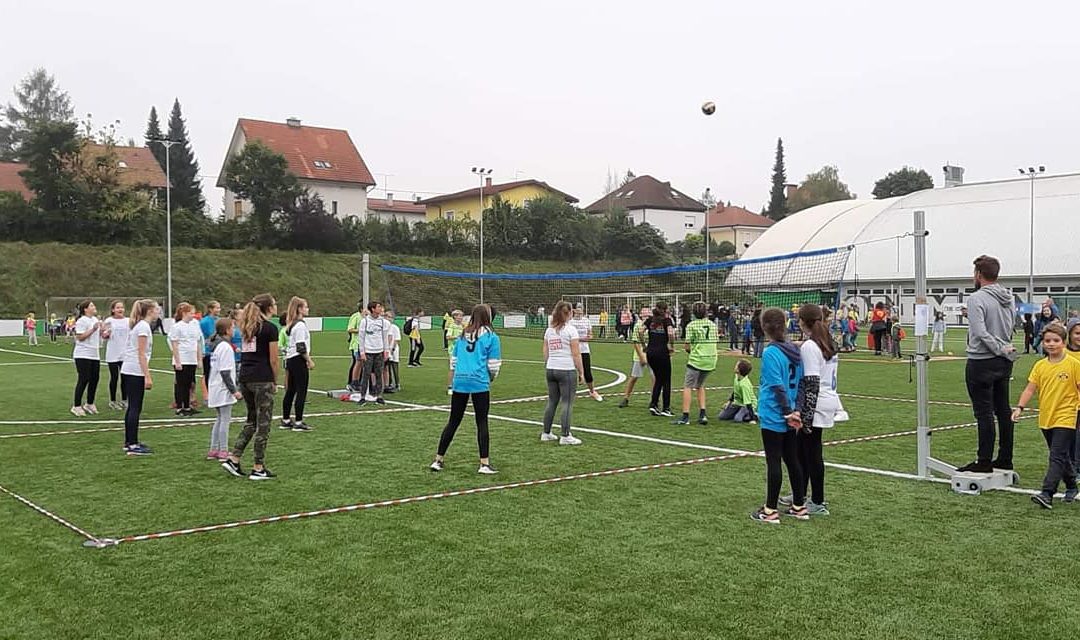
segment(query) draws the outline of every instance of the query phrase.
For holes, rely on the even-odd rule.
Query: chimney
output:
[[[943,168],[944,176],[944,187],[948,188],[963,185],[964,167],[954,166],[950,164],[946,164]]]
[[[485,178],[485,186],[487,187],[491,187],[492,185],[492,179],[490,176]]]
[[[794,184],[784,184],[785,192],[785,198],[790,199],[798,189],[798,185]]]
[[[420,203],[422,199],[420,195],[415,194],[413,195],[414,203],[418,204]]]
[[[291,117],[286,120],[287,125],[292,128],[301,128],[301,120],[295,117]]]
[[[394,194],[391,192],[387,192],[386,195],[386,205],[389,207],[393,207],[394,203]]]

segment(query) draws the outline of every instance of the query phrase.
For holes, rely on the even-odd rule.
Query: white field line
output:
[[[16,362],[0,363],[0,367],[7,366],[20,366],[43,365],[51,365],[64,364],[63,362],[53,361],[41,362],[36,361],[32,362]]]

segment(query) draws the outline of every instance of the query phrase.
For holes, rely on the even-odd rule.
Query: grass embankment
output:
[[[316,315],[342,315],[351,312],[361,292],[361,256],[357,254],[328,254],[312,252],[260,250],[173,249],[173,298],[201,305],[212,298],[228,304],[249,299],[253,295],[267,290],[283,301],[296,294],[306,297]],[[17,318],[32,310],[43,315],[45,300],[51,296],[125,297],[151,295],[163,298],[166,287],[165,250],[155,247],[95,246],[52,243],[34,244],[0,242],[0,317]],[[386,298],[387,280],[378,265],[387,263],[439,270],[472,271],[477,265],[471,257],[435,258],[403,255],[371,254],[371,286],[374,297]],[[572,264],[562,261],[533,261],[495,258],[485,261],[488,272],[529,272],[588,271],[628,267],[611,263]],[[410,294],[408,304],[418,303],[441,310],[449,299],[463,305],[476,300],[476,281],[464,280],[458,282],[441,280],[429,293],[436,297],[428,301]]]

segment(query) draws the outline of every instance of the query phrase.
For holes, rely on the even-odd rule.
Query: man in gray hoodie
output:
[[[1018,356],[1012,341],[1015,317],[1012,292],[997,283],[1000,267],[999,261],[994,257],[983,255],[974,260],[974,278],[976,290],[967,301],[968,322],[966,384],[978,428],[978,453],[975,461],[958,469],[958,471],[990,473],[995,469],[1013,470],[1014,424],[1011,419],[1011,408],[1009,402],[1009,385],[1014,361]],[[995,440],[995,416],[999,438],[998,457],[992,460]]]

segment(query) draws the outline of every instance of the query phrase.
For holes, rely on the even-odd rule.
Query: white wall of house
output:
[[[314,181],[301,179],[300,183],[311,191],[320,195],[323,199],[326,211],[341,219],[350,216],[363,217],[367,212],[367,190],[364,185],[323,181]]]
[[[762,235],[766,229],[761,227],[750,227],[736,226],[734,229],[736,251],[736,255],[740,257],[744,254],[748,247]]]
[[[627,213],[628,217],[636,224],[647,222],[659,230],[668,243],[684,240],[687,234],[697,234],[704,226],[705,212],[664,210],[660,209],[638,209]]]

